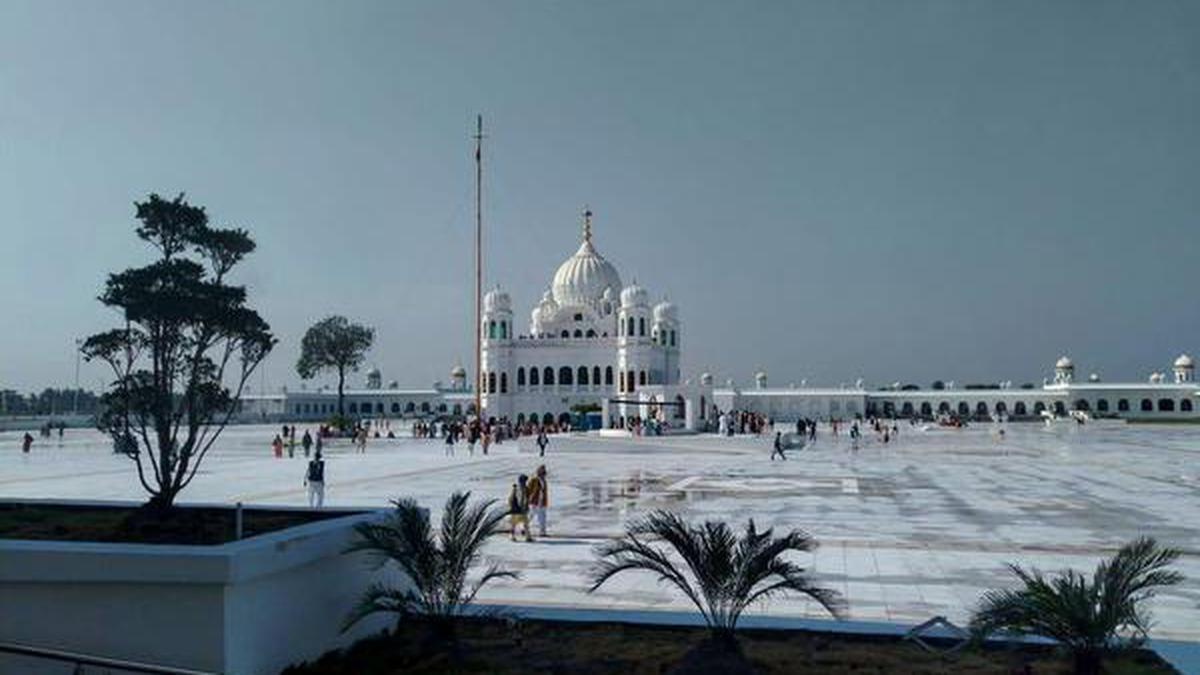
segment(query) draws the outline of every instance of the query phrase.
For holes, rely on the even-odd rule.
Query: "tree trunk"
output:
[[[1088,649],[1081,649],[1073,653],[1073,671],[1075,675],[1100,675],[1102,671],[1101,667],[1102,659],[1102,653],[1100,650]]]
[[[338,413],[339,417],[344,417],[345,414],[344,409],[344,393],[345,371],[344,367],[338,367],[338,374],[339,378],[338,383]]]

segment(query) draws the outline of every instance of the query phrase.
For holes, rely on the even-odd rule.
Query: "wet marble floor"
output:
[[[871,438],[857,451],[823,427],[815,445],[793,454],[787,462],[769,461],[769,440],[744,437],[687,436],[631,439],[555,436],[544,460],[523,443],[509,442],[470,457],[461,444],[454,457],[446,457],[441,441],[373,439],[363,455],[340,443],[327,448],[327,504],[382,507],[391,499],[407,495],[435,508],[456,488],[503,502],[514,476],[546,463],[551,485],[550,537],[531,543],[495,539],[486,553],[522,574],[521,580],[490,586],[483,598],[491,602],[619,608],[682,609],[685,603],[648,575],[629,574],[590,595],[585,588],[595,545],[620,533],[625,522],[655,508],[672,509],[691,519],[754,520],[759,527],[802,528],[820,541],[818,550],[804,559],[820,582],[841,591],[849,601],[851,618],[915,624],[940,613],[962,623],[984,590],[1012,583],[1004,564],[1011,562],[1053,570],[1069,567],[1087,569],[1135,535],[1152,535],[1185,551],[1179,566],[1189,580],[1154,601],[1155,637],[1200,641],[1200,427],[1092,423],[1084,427],[1009,424],[1003,440],[986,424],[959,431],[924,430],[904,425],[897,441],[885,445]],[[110,453],[108,442],[95,431],[68,430],[64,438],[38,439],[29,455],[21,455],[18,433],[0,433],[0,497],[140,499],[142,494],[130,461]],[[183,501],[270,504],[305,504],[303,457],[273,459],[269,446],[275,427],[241,426],[227,429]],[[821,609],[803,600],[782,598],[754,608],[756,613],[818,618]]]

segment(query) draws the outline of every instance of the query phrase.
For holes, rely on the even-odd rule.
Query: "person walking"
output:
[[[27,454],[30,452],[34,439],[30,433],[26,432],[23,437],[22,448],[23,453]]]
[[[310,450],[313,443],[312,436],[307,428],[302,438],[301,443],[305,458],[308,458],[310,454]]]
[[[539,430],[536,442],[539,448],[539,457],[545,457],[545,451],[549,441],[549,440],[544,428]]]
[[[272,442],[271,446],[273,450],[273,453],[276,458],[282,458],[283,446],[283,442],[280,435],[277,434]]]
[[[773,462],[777,454],[780,459],[786,461],[786,457],[783,446],[781,432],[777,431],[773,443],[773,451],[770,458]]]
[[[448,457],[454,457],[454,434],[449,432],[445,433],[444,450],[444,455]]]
[[[316,455],[321,455],[323,451],[323,442],[324,434],[321,429],[319,429],[315,440],[315,451]]]
[[[483,455],[488,455],[489,447],[491,444],[492,435],[490,430],[485,428],[481,435],[481,447]]]
[[[509,510],[511,526],[511,537],[513,541],[517,541],[517,529],[520,524],[524,529],[525,541],[532,543],[533,539],[530,530],[528,516],[529,509],[528,490],[527,486],[528,478],[525,474],[520,474],[511,489],[509,497]]]
[[[325,463],[319,450],[308,464],[304,483],[308,490],[308,500],[310,508],[322,508],[324,499],[325,469]]]
[[[547,474],[545,465],[539,465],[534,476],[529,482],[529,501],[532,518],[536,524],[541,537],[547,537],[546,522],[546,513],[548,506],[548,485],[546,475]]]
[[[294,425],[289,428],[289,434],[287,440],[287,450],[289,458],[294,458],[296,442],[295,429]]]

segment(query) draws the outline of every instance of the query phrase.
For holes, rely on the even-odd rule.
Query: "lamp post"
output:
[[[75,338],[75,371],[72,412],[73,416],[78,416],[79,387],[81,349],[83,342],[81,338]]]

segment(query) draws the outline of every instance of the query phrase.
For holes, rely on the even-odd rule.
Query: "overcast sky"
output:
[[[1081,372],[1141,379],[1183,351],[1200,352],[1197,270],[1200,234],[1200,4],[1178,2],[542,2],[0,2],[0,388],[72,384],[75,338],[112,326],[116,317],[94,300],[109,272],[147,261],[149,253],[133,235],[133,200],[184,191],[217,221],[248,227],[260,246],[239,277],[281,341],[264,370],[267,386],[298,385],[294,366],[303,329],[326,314],[341,313],[378,329],[370,361],[404,385],[428,385],[458,361],[471,363],[472,167],[469,135],[477,111],[485,116],[487,279],[511,290],[521,328],[558,264],[577,248],[582,205],[595,210],[595,245],[623,274],[681,307],[685,370],[742,380],[764,368],[774,384],[810,382],[1040,381],[1060,353],[1070,353]],[[102,370],[84,366],[83,385],[95,388]]]

